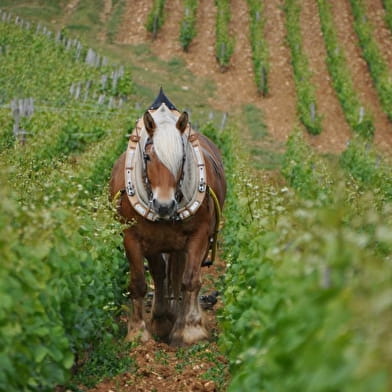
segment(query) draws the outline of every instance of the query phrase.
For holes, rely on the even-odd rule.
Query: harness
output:
[[[143,165],[142,172],[144,187],[149,200],[143,200],[136,186],[137,179],[136,166],[137,149],[139,149],[139,155],[144,156],[144,150],[142,152],[141,139],[141,135],[144,124],[142,119],[139,119],[134,130],[130,137],[126,153],[125,164],[125,189],[129,200],[133,208],[142,216],[148,220],[157,222],[160,218],[152,207],[151,201],[152,195],[151,188],[146,171],[146,166],[143,158]],[[205,162],[197,135],[188,123],[188,127],[185,133],[187,136],[187,142],[190,144],[197,167],[197,190],[191,200],[186,203],[181,204],[173,220],[183,220],[195,214],[202,203],[205,197],[207,186]],[[186,156],[184,147],[184,156],[182,164],[180,180],[177,185],[176,196],[177,203],[181,203],[182,197],[181,188],[184,176],[184,168]],[[147,140],[144,148],[153,141]]]
[[[118,191],[113,198],[113,202],[116,206],[126,192],[129,201],[136,212],[149,221],[155,222],[160,220],[158,214],[153,210],[151,201],[152,195],[151,186],[146,173],[145,149],[153,140],[147,139],[143,152],[141,144],[141,135],[144,125],[142,119],[139,119],[130,137],[126,153],[125,164],[125,188]],[[187,141],[190,145],[192,149],[194,159],[197,166],[197,189],[192,199],[188,202],[180,205],[183,198],[181,187],[184,179],[184,169],[186,158],[185,145],[180,177],[177,185],[176,196],[176,201],[180,206],[173,220],[176,221],[183,221],[195,215],[205,198],[206,194],[212,197],[216,213],[216,225],[213,235],[210,240],[210,244],[211,256],[209,261],[204,261],[202,265],[210,265],[215,261],[217,250],[217,239],[222,223],[222,211],[216,194],[212,188],[207,183],[205,161],[197,134],[188,123],[188,126],[184,133],[187,137]],[[148,203],[141,198],[136,186],[136,165],[137,149],[139,149],[139,154],[143,159],[143,183],[149,199]]]

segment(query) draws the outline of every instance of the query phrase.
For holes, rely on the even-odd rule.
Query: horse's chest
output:
[[[140,228],[137,233],[141,243],[144,254],[155,253],[170,252],[184,250],[188,241],[190,235],[189,231],[183,229],[179,229],[174,226],[170,228],[170,225],[164,226],[156,225],[158,226],[151,225],[148,227]]]

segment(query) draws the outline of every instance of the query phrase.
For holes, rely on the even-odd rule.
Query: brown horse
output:
[[[119,215],[128,226],[124,231],[124,245],[130,265],[130,295],[132,303],[132,311],[129,318],[127,340],[138,338],[144,341],[153,336],[167,340],[174,345],[192,344],[208,337],[199,302],[199,293],[201,286],[201,267],[215,241],[226,190],[224,171],[219,151],[209,139],[191,128],[186,111],[180,114],[161,91],[152,106],[138,122],[131,136],[127,150],[114,165],[110,186],[111,197],[116,201]],[[151,320],[149,326],[144,319],[144,297],[147,291],[145,278],[144,257],[148,262],[155,288]]]

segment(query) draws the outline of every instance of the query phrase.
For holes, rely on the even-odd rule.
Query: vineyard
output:
[[[392,1],[349,0],[338,2],[302,0],[218,0],[210,4],[198,0],[94,1],[1,1],[0,15],[0,391],[163,391],[169,389],[181,391],[388,391],[392,390],[392,159],[389,151],[392,144]],[[160,342],[124,343],[129,274],[122,246],[122,225],[114,219],[115,210],[108,200],[108,181],[114,161],[126,147],[127,136],[162,84],[178,107],[190,111],[192,124],[216,143],[222,152],[229,186],[218,264],[203,271],[206,289],[219,291],[217,310],[205,310],[211,334],[210,341],[175,349]]]

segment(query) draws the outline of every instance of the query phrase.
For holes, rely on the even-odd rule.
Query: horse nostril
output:
[[[153,207],[156,212],[162,217],[169,215],[173,215],[172,214],[174,211],[176,206],[176,202],[177,201],[173,200],[167,203],[160,203],[155,199],[153,199],[152,204]]]
[[[168,214],[169,212],[169,207],[165,206],[163,206],[161,205],[158,210],[158,213],[162,216],[164,216]]]

